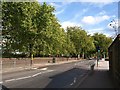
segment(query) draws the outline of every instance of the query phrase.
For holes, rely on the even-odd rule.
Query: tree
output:
[[[68,27],[67,30],[68,34],[70,37],[70,39],[73,43],[75,47],[76,54],[78,55],[79,54],[83,54],[83,58],[84,56],[84,54],[93,49],[94,49],[94,46],[93,41],[91,37],[87,35],[86,31],[79,27],[75,26],[76,27]],[[91,46],[88,46],[89,45]]]
[[[112,42],[112,38],[108,37],[107,36],[103,34],[96,33],[92,36],[94,39],[94,43],[97,49],[97,47],[99,47],[102,55],[104,54],[107,55],[108,49],[108,48]]]
[[[40,5],[36,2],[8,2],[10,3],[6,2],[4,2],[2,3],[3,11],[2,9],[3,14],[2,21],[3,19],[3,24],[2,22],[3,28],[3,33],[2,33],[4,37],[4,40],[7,40],[5,46],[8,47],[9,47],[10,52],[17,52],[15,51],[22,52],[30,52],[30,55],[34,54],[33,53],[33,47],[35,43],[36,35],[37,31],[35,19],[34,20],[35,16],[36,18],[37,12],[40,8]]]

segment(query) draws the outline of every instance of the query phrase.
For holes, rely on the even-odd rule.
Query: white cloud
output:
[[[82,27],[82,24],[74,22],[66,21],[64,22],[61,23],[61,24],[64,29],[68,28],[66,27],[78,26]]]
[[[83,16],[82,22],[89,24],[94,24],[95,22],[95,18],[92,16],[85,16],[84,18]]]
[[[94,35],[92,34],[99,32],[97,33],[101,33],[105,30],[102,28],[96,28],[88,30],[87,29],[88,34]]]
[[[106,13],[106,11],[102,10],[104,11],[102,11],[97,15],[105,15]]]
[[[53,2],[51,2],[48,4],[57,8],[61,7],[61,5],[59,5]]]
[[[84,8],[86,9],[83,9],[83,13],[87,12],[88,10],[88,8]]]
[[[59,11],[54,13],[56,15],[63,13],[65,9],[63,9]]]
[[[101,2],[99,3],[103,2],[105,3],[114,2],[118,2],[118,0],[65,0],[62,2]],[[59,1],[60,0],[58,0],[58,1]]]
[[[77,12],[73,18],[72,17],[71,21],[76,21],[76,18],[77,20],[79,16],[80,17],[86,13],[89,9],[87,8],[85,8],[79,12]]]
[[[37,0],[40,2],[102,2],[107,3],[114,2],[118,2],[120,0]]]
[[[95,33],[102,33],[106,35],[108,37],[110,37],[114,35],[111,33],[110,32],[112,31],[108,32],[104,31],[107,29],[101,28],[95,28],[93,29],[87,30],[88,34],[93,35]]]
[[[96,24],[106,20],[109,20],[110,16],[106,15],[102,15],[104,16],[94,16],[96,17],[92,16],[84,16],[82,20],[83,23],[90,24]]]

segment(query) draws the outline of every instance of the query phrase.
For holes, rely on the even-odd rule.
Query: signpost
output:
[[[97,50],[97,66],[98,68],[98,63],[100,56],[99,58],[100,51],[100,47],[98,45]]]

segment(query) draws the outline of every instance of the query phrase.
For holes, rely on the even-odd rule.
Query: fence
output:
[[[109,70],[113,77],[115,82],[117,81],[118,86],[120,87],[120,34],[119,34],[110,46],[108,50],[109,52]]]

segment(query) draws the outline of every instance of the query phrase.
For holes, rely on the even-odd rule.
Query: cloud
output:
[[[71,20],[71,21],[75,21],[79,19],[78,18],[84,15],[89,9],[90,8],[86,8],[82,9],[79,13],[78,11]]]
[[[102,10],[104,11],[102,11],[97,15],[105,15],[106,13],[106,11]]]
[[[118,2],[118,0],[38,0],[38,2],[100,2],[101,3],[102,2],[107,3],[114,2]]]
[[[63,13],[65,9],[63,9],[59,11],[54,13],[56,15]]]
[[[114,35],[114,31],[110,31],[109,29],[105,28],[93,28],[95,29],[91,29],[87,30],[88,34],[94,35],[92,34],[97,33],[102,33],[106,35],[108,37],[110,37]]]
[[[61,7],[62,6],[53,2],[51,2],[48,4],[57,8]]]
[[[92,34],[99,32],[97,33],[101,33],[105,30],[102,28],[93,28],[95,29],[91,29],[87,30],[88,34],[94,35]]]
[[[62,22],[61,24],[64,29],[68,28],[66,27],[78,26],[82,27],[82,24],[74,22],[68,21],[64,21],[66,22]]]
[[[110,16],[106,15],[102,15],[104,16],[94,16],[96,17],[92,16],[84,16],[82,20],[83,23],[90,24],[96,24],[106,20],[109,20],[110,18]]]

